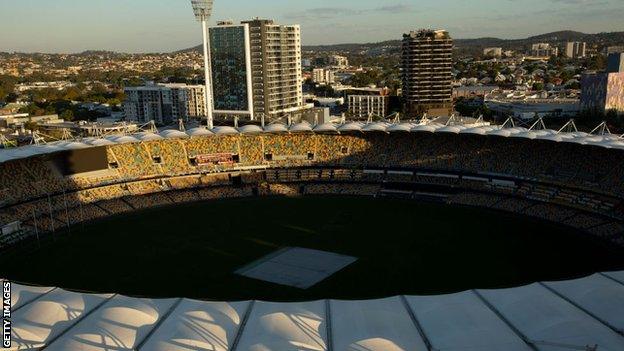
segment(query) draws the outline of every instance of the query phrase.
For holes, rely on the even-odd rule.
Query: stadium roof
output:
[[[132,135],[112,135],[101,139],[87,138],[77,141],[62,141],[39,145],[32,145],[8,149],[0,149],[0,163],[12,160],[60,151],[98,146],[152,141],[154,140],[205,137],[216,135],[250,134],[267,133],[344,133],[349,132],[364,133],[375,132],[390,133],[421,132],[432,133],[463,134],[542,140],[560,143],[570,143],[595,146],[612,149],[624,149],[624,137],[612,134],[591,134],[580,132],[564,132],[547,129],[533,130],[522,127],[510,127],[487,125],[482,123],[464,124],[443,124],[435,122],[425,123],[406,122],[402,123],[374,122],[370,123],[356,122],[349,122],[339,125],[327,123],[314,126],[306,122],[289,125],[277,123],[270,124],[263,128],[256,125],[247,125],[239,127],[219,126],[209,130],[200,127],[191,129],[185,132],[177,130],[165,130],[158,133],[142,132]]]
[[[171,299],[133,298],[115,294],[88,294],[60,289],[12,284],[12,307],[13,349],[30,349],[43,347],[47,350],[254,350],[365,350],[369,351],[468,350],[518,351],[575,349],[624,350],[624,271],[597,274],[576,280],[537,283],[516,288],[497,290],[472,290],[448,295],[428,296],[400,296],[376,300],[358,301],[327,300],[287,303],[252,301],[230,302],[211,302],[177,298]]]

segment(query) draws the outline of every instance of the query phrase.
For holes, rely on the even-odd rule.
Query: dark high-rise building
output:
[[[607,72],[612,73],[617,73],[624,72],[624,53],[620,52],[613,52],[608,55],[608,59]]]
[[[452,113],[452,59],[453,41],[448,32],[443,30],[421,30],[403,34],[402,57],[401,63],[402,69],[402,90],[405,115],[409,117],[421,116],[425,113],[432,115],[448,115]]]
[[[228,22],[221,22],[218,26],[209,28],[211,51],[211,68],[214,111],[214,115],[230,115],[247,116],[253,120],[253,103],[251,73],[251,61],[249,28],[247,24],[235,25]]]

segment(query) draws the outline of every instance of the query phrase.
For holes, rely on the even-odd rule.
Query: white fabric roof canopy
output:
[[[13,284],[13,350],[23,350],[44,347],[48,350],[80,351],[131,350],[241,350],[256,351],[281,350],[415,351],[427,349],[457,351],[463,350],[520,351],[530,350],[559,351],[564,347],[580,348],[597,345],[599,350],[624,350],[624,271],[597,274],[576,280],[538,283],[516,288],[497,290],[477,290],[438,296],[402,296],[376,300],[360,301],[327,300],[291,303],[280,303],[253,301],[235,302],[209,302],[186,299],[156,299],[134,298],[118,295],[85,294],[54,288],[44,288]]]
[[[624,149],[624,139],[616,135],[591,135],[586,133],[576,132],[569,133],[546,129],[538,130],[531,130],[522,127],[504,128],[497,126],[452,125],[448,126],[437,123],[424,124],[375,122],[371,123],[355,122],[348,122],[340,125],[328,123],[313,126],[305,121],[291,126],[279,123],[269,124],[263,128],[256,125],[247,125],[236,128],[229,126],[219,126],[210,130],[200,127],[191,129],[185,132],[171,129],[162,131],[158,134],[146,132],[141,132],[134,135],[116,135],[108,136],[103,139],[86,138],[81,141],[72,142],[62,141],[39,145],[30,145],[16,148],[0,149],[0,163],[32,156],[61,151],[106,145],[145,142],[163,139],[179,139],[193,137],[208,137],[237,134],[314,132],[318,133],[337,132],[383,132],[387,133],[424,132],[432,133],[469,134],[510,138],[536,139],[552,142],[563,142],[594,146],[613,149]]]

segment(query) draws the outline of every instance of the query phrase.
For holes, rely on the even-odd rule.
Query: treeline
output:
[[[119,110],[125,98],[125,94],[120,90],[109,90],[102,84],[94,84],[90,88],[81,83],[76,86],[61,90],[46,88],[48,89],[38,89],[25,92],[29,97],[32,103],[20,109],[19,113],[27,113],[31,115],[38,116],[50,114],[57,114],[64,119],[69,121],[78,120],[93,120],[99,117],[103,117],[101,113],[83,108],[81,102],[84,103],[90,102],[110,105],[113,110]]]

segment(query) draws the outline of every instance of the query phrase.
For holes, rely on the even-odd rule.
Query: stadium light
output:
[[[210,61],[209,37],[207,34],[207,21],[211,18],[214,0],[191,0],[191,2],[196,19],[202,24],[204,60],[205,80],[205,99],[206,111],[207,125],[209,129],[213,129],[213,113],[211,80]]]

